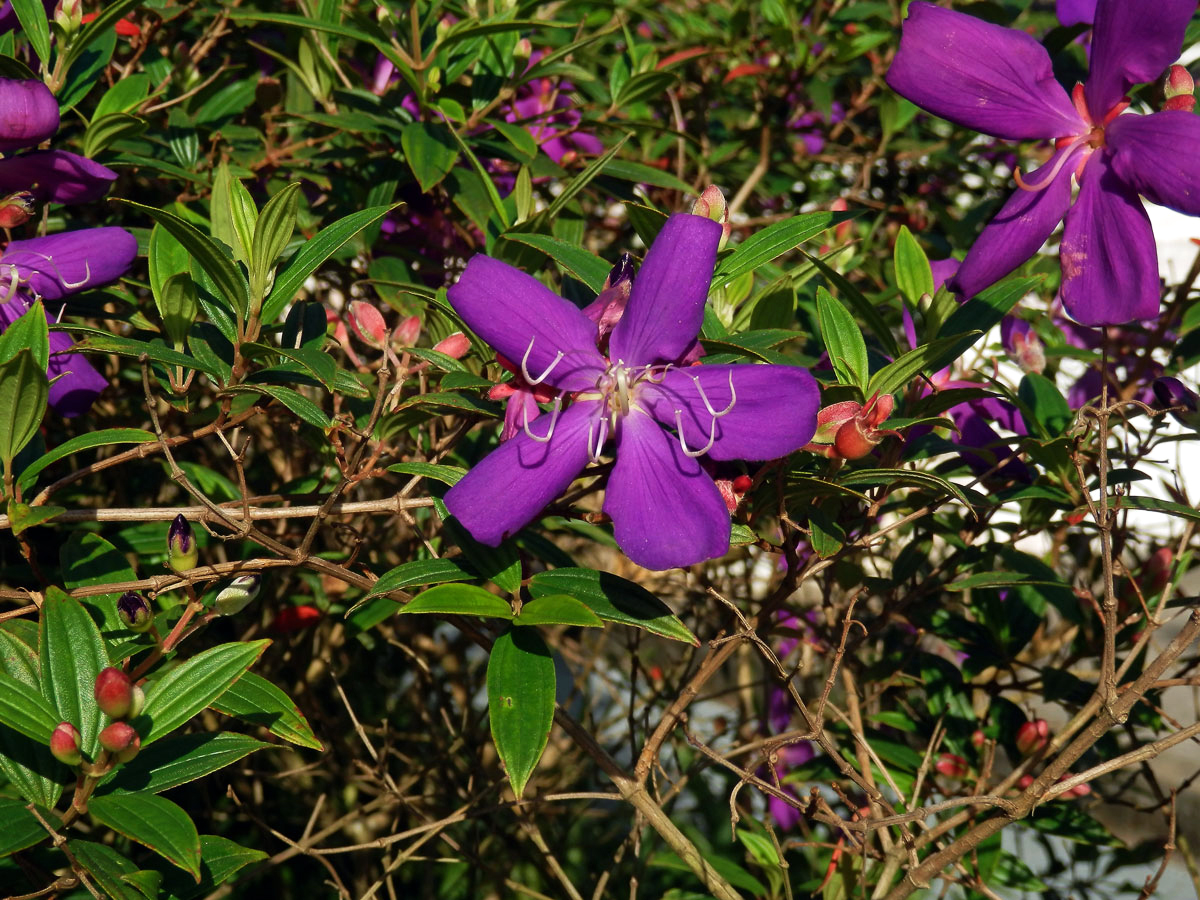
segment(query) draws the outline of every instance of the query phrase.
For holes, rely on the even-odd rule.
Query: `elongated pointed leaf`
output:
[[[531,600],[523,606],[520,614],[513,620],[513,624],[522,626],[545,625],[559,625],[593,627],[603,627],[602,621],[586,604],[572,597],[562,594],[541,597]]]
[[[643,628],[658,635],[698,646],[699,641],[662,601],[637,584],[614,575],[589,569],[565,567],[535,574],[529,585],[530,592],[535,598],[559,594],[566,594],[584,602],[600,619]]]
[[[193,822],[184,810],[172,802],[156,795],[143,793],[114,793],[94,798],[89,802],[89,812],[94,819],[125,836],[144,845],[186,871],[199,881],[201,850],[199,835]]]
[[[116,775],[97,789],[96,794],[143,791],[158,793],[208,775],[236,762],[254,751],[271,745],[248,736],[231,732],[180,735],[167,738],[140,752],[134,760],[117,770]]]
[[[852,315],[824,287],[817,287],[816,306],[822,337],[840,383],[857,386],[865,391],[869,375],[867,351],[862,334]]]
[[[291,239],[295,227],[299,198],[299,182],[288,185],[273,196],[264,207],[254,228],[251,258],[251,295],[254,302],[260,302],[266,291],[274,264]]]
[[[39,633],[39,655],[43,693],[57,712],[59,721],[71,722],[80,730],[82,751],[89,757],[95,757],[101,716],[94,700],[94,684],[99,671],[110,664],[99,628],[81,604],[57,588],[50,587],[43,604]]]
[[[461,584],[443,584],[425,591],[397,611],[402,614],[418,614],[465,615],[509,619],[513,616],[509,602],[477,586]]]
[[[730,254],[718,263],[713,278],[714,284],[721,285],[795,248],[804,241],[815,236],[832,225],[849,217],[846,213],[814,212],[799,215],[773,224],[757,232],[736,246]]]
[[[5,797],[0,797],[0,822],[4,823],[0,831],[0,857],[7,856],[17,851],[32,846],[49,837],[45,828],[27,808],[25,802]],[[44,809],[40,811],[43,816],[51,815]]]
[[[16,14],[22,30],[38,58],[44,64],[48,65],[50,61],[50,30],[45,6],[42,0],[11,0],[12,9]]]
[[[322,751],[323,745],[315,736],[307,720],[284,691],[265,679],[251,672],[247,672],[222,694],[210,704],[212,708],[226,715],[233,716],[250,723],[266,727],[275,735],[296,745]]]
[[[934,283],[931,268],[925,253],[906,225],[901,225],[896,240],[894,250],[894,267],[897,286],[905,298],[912,304],[916,304],[923,294],[934,294]]]
[[[20,350],[12,359],[0,364],[0,457],[6,469],[10,468],[13,459],[35,435],[47,408],[49,386],[44,367],[40,367],[31,350]]]
[[[48,744],[51,733],[60,721],[64,720],[50,702],[45,699],[37,689],[0,671],[0,722],[40,744]]]
[[[125,443],[135,444],[155,441],[155,435],[142,429],[130,428],[112,428],[79,435],[64,442],[41,456],[24,469],[18,479],[24,488],[33,484],[38,474],[54,463],[78,452],[96,447]]]
[[[83,868],[107,895],[115,900],[144,900],[143,895],[132,885],[124,880],[124,876],[137,872],[137,867],[114,849],[104,844],[78,840],[68,841],[67,847]]]
[[[553,718],[555,698],[555,680],[554,663],[549,650],[535,629],[511,627],[496,639],[492,649],[487,672],[487,689],[492,738],[516,796],[520,797],[546,746]]]

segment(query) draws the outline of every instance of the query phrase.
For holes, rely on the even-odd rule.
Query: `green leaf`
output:
[[[168,338],[177,350],[182,349],[199,312],[199,299],[195,284],[190,274],[186,272],[179,272],[169,277],[163,284],[161,291],[155,293],[155,301]]]
[[[383,206],[376,206],[353,213],[324,228],[302,246],[276,276],[273,287],[263,305],[261,317],[264,324],[272,324],[288,303],[292,301],[306,279],[322,264],[359,233],[379,220],[399,204],[391,204]]]
[[[1158,512],[1168,515],[1195,521],[1200,521],[1200,511],[1190,506],[1174,502],[1151,497],[1139,496],[1127,496],[1120,499],[1120,504],[1122,508],[1143,510],[1153,512]]]
[[[275,735],[296,745],[317,750],[324,750],[323,745],[315,736],[307,720],[284,691],[255,673],[247,672],[214,701],[210,704],[212,708],[226,715],[233,716],[249,723],[266,727]]]
[[[50,59],[50,31],[45,4],[40,0],[12,0],[12,8],[17,17],[24,35],[29,42],[37,56],[44,66],[48,66]]]
[[[487,671],[487,689],[492,738],[516,796],[520,797],[548,741],[555,706],[555,678],[554,663],[548,648],[538,633],[531,628],[509,628],[498,637],[493,645]]]
[[[167,347],[159,340],[147,342],[95,332],[80,326],[72,326],[69,331],[87,335],[84,339],[77,342],[75,350],[95,350],[117,354],[137,360],[144,355],[151,361],[198,370],[213,377],[220,377],[221,371],[200,358],[186,355]]]
[[[513,619],[513,624],[523,626],[546,625],[559,625],[593,627],[604,627],[601,619],[583,602],[564,594],[542,596],[525,603],[520,614]]]
[[[0,672],[0,722],[41,745],[47,745],[54,729],[63,719],[37,689],[13,677],[6,672]]]
[[[133,428],[113,428],[82,434],[68,440],[39,457],[23,470],[18,480],[24,490],[32,485],[38,474],[54,463],[78,452],[96,447],[127,443],[132,444],[147,443],[156,440],[154,435],[145,430]]]
[[[259,304],[266,294],[275,263],[290,241],[294,232],[299,201],[300,183],[294,182],[277,192],[264,207],[253,230],[250,271],[252,275],[250,288],[252,303]]]
[[[948,348],[960,346],[963,336],[955,336],[936,339],[905,353],[883,368],[876,371],[870,380],[865,392],[868,395],[893,393],[906,385],[921,371],[935,371],[943,366]]]
[[[961,340],[948,346],[932,364],[936,370],[958,359],[984,334],[997,325],[1019,300],[1042,281],[1041,277],[1006,280],[987,289],[957,308],[938,329],[938,335],[947,337],[959,335]]]
[[[462,615],[509,619],[513,618],[511,607],[507,601],[477,586],[461,584],[443,584],[425,591],[397,610],[401,614],[425,614]]]
[[[918,486],[939,495],[946,494],[954,497],[970,509],[971,505],[967,497],[958,486],[944,478],[924,472],[907,469],[881,468],[856,470],[839,475],[839,482],[848,487],[864,485],[882,485],[895,486],[906,483]]]
[[[858,319],[863,322],[868,332],[883,345],[884,352],[894,358],[900,355],[899,347],[885,322],[871,300],[865,296],[841,274],[820,258],[801,251],[801,255],[818,270],[831,286],[836,287],[843,300],[853,308]]]
[[[160,295],[167,279],[174,275],[189,272],[190,258],[186,249],[176,238],[161,225],[155,224],[151,231],[147,253],[151,288],[156,298]]]
[[[190,900],[211,895],[218,886],[232,877],[246,865],[266,859],[267,854],[261,851],[241,846],[228,839],[211,835],[201,835],[201,881],[196,885],[175,869],[165,873],[164,886],[161,896],[164,900]]]
[[[94,118],[85,133],[83,148],[84,155],[89,158],[95,157],[117,141],[133,137],[145,131],[147,127],[146,121],[138,117],[125,112],[116,112]]]
[[[934,294],[934,282],[930,265],[924,252],[906,225],[901,225],[894,247],[894,266],[896,282],[903,296],[912,304],[916,305],[924,294]]]
[[[103,783],[96,791],[97,796],[115,792],[142,792],[159,793],[208,775],[236,762],[254,751],[271,745],[248,736],[231,732],[180,735],[167,738],[142,751],[131,761],[118,769],[114,777]]]
[[[57,722],[68,721],[75,725],[81,733],[81,747],[85,755],[94,758],[97,748],[97,738],[100,728],[100,714],[94,699],[94,684],[98,673],[110,663],[99,628],[81,604],[56,587],[50,587],[43,602],[39,633],[39,655],[42,692],[57,711]]]
[[[1040,374],[1030,372],[1023,377],[1018,389],[1018,397],[1028,408],[1036,421],[1027,425],[1036,426],[1032,430],[1041,429],[1046,436],[1053,437],[1061,436],[1070,425],[1074,416],[1066,399],[1051,380]]]
[[[545,214],[546,220],[553,220],[579,192],[598,176],[629,139],[630,135],[626,133],[600,157],[590,163],[585,169],[564,185],[563,189],[546,210]]]
[[[90,799],[88,809],[93,818],[130,839],[141,843],[200,880],[200,841],[195,825],[183,809],[166,799],[152,794],[114,793]]]
[[[234,258],[249,266],[251,256],[252,238],[258,215],[257,208],[240,180],[232,176],[226,162],[222,161],[216,168],[212,182],[211,217],[211,231],[214,238],[232,249]]]
[[[67,847],[80,864],[102,890],[115,900],[143,900],[142,894],[134,887],[124,880],[124,876],[135,873],[138,867],[107,845],[79,840],[72,840],[67,842]]]
[[[127,200],[122,201],[137,209],[160,224],[185,247],[201,268],[213,281],[225,300],[244,318],[249,306],[249,288],[245,277],[234,261],[210,238],[186,221],[166,211]]]
[[[401,132],[401,146],[406,160],[423,191],[428,192],[447,175],[457,160],[459,154],[453,138],[445,127],[421,121],[415,121],[406,125]]]
[[[129,12],[142,4],[145,0],[112,0],[114,2],[106,3],[94,19],[85,25],[70,46],[65,58],[64,71],[69,71],[77,60],[96,42],[113,35],[113,29],[118,19],[122,18]],[[40,0],[27,0],[27,2],[40,3]]]
[[[51,520],[67,510],[63,507],[51,506],[43,506],[33,507],[10,499],[7,511],[11,530],[14,536],[22,533],[29,528],[39,525]]]
[[[21,350],[29,350],[40,368],[45,371],[49,360],[49,333],[47,320],[42,302],[36,299],[29,308],[0,334],[0,362],[8,362]]]
[[[181,726],[219,697],[246,672],[271,642],[267,639],[244,643],[230,643],[216,646],[193,657],[170,671],[152,685],[147,693],[144,707],[134,726],[142,736],[143,748]]]
[[[534,598],[563,594],[574,597],[584,603],[601,619],[642,628],[661,636],[699,646],[699,641],[662,601],[637,584],[609,573],[581,568],[565,567],[535,574],[530,581],[529,590]]]
[[[35,435],[46,411],[49,387],[44,366],[39,366],[31,350],[19,350],[12,359],[0,364],[0,458],[7,473],[11,471],[13,459]]]
[[[0,831],[0,857],[7,856],[15,852],[34,845],[50,837],[45,828],[27,808],[24,802],[6,797],[0,797],[0,821],[5,825]],[[52,822],[54,817],[48,810],[43,809],[39,811],[48,822]]]
[[[404,474],[415,475],[439,481],[452,487],[467,474],[467,470],[461,467],[420,462],[397,463],[388,467],[388,471]]]
[[[413,586],[472,580],[475,576],[451,559],[429,559],[427,560],[414,560],[400,565],[383,574],[372,587],[366,598],[371,598]]]
[[[821,334],[839,381],[843,384],[854,385],[866,391],[869,373],[866,345],[859,327],[851,315],[840,302],[833,298],[824,287],[818,286],[816,294],[816,306]]]
[[[316,403],[293,389],[278,385],[254,384],[233,385],[225,388],[224,393],[247,394],[265,394],[278,401],[304,421],[326,431],[332,427],[332,421]]]
[[[944,586],[947,591],[960,592],[980,588],[1009,588],[1023,586],[1047,586],[1069,590],[1068,586],[1060,581],[1051,581],[1032,579],[1027,573],[995,571],[978,573],[949,583]]]
[[[594,292],[599,293],[602,289],[611,269],[608,263],[586,250],[562,240],[546,235],[509,232],[504,235],[504,239],[527,245],[545,253],[572,276],[586,285]]]
[[[845,214],[829,212],[814,212],[799,215],[773,224],[757,232],[735,247],[733,251],[717,264],[713,279],[714,285],[722,285],[747,272],[752,272],[760,266],[795,248],[804,241],[818,234],[834,224],[847,218]]]

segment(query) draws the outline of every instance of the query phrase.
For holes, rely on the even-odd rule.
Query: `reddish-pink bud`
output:
[[[107,667],[98,674],[94,687],[94,696],[97,704],[102,712],[114,719],[124,718],[129,712],[133,701],[133,685],[128,675],[114,667]]]
[[[1037,719],[1026,722],[1018,729],[1015,740],[1017,748],[1022,754],[1027,756],[1038,752],[1045,748],[1049,741],[1049,727],[1047,721],[1043,719]]]
[[[1164,96],[1169,99],[1186,95],[1191,96],[1194,92],[1194,81],[1188,70],[1183,65],[1172,65],[1168,70],[1163,84]]]
[[[982,748],[986,742],[986,737],[983,731],[979,729],[976,729],[971,736],[971,743],[976,748]]]
[[[1032,330],[1026,333],[1014,332],[1012,336],[1012,341],[1015,361],[1024,372],[1040,374],[1044,371],[1046,364],[1045,352],[1041,341]]]
[[[1029,788],[1035,780],[1033,776],[1028,774],[1021,776],[1017,783],[1019,790],[1023,791]]]
[[[968,773],[969,769],[967,761],[962,757],[955,754],[947,753],[942,753],[935,765],[935,769],[942,775],[953,778],[962,778]]]
[[[738,494],[743,494],[749,490],[754,482],[750,475],[741,475],[732,480],[732,490]]]
[[[81,735],[77,728],[69,722],[64,721],[57,726],[52,733],[49,744],[50,749],[55,758],[67,765],[72,766],[79,765],[82,760],[82,756],[80,747]]]
[[[392,333],[392,347],[401,349],[414,346],[419,338],[421,330],[421,321],[419,316],[413,315],[403,319]]]
[[[722,235],[718,246],[723,246],[731,234],[731,227],[729,220],[728,206],[724,196],[718,187],[710,185],[703,190],[698,199],[694,202],[691,213],[717,222],[722,228]]]
[[[135,756],[140,747],[140,737],[128,723],[122,722],[113,722],[101,731],[99,737],[99,743],[105,749],[113,753],[118,762],[127,762]]]
[[[834,235],[836,240],[840,243],[846,241],[854,224],[848,220],[837,224],[834,229]],[[836,212],[849,211],[849,205],[845,198],[838,197],[830,205],[830,210]]]
[[[804,449],[836,459],[853,460],[865,456],[888,435],[897,435],[896,431],[881,429],[877,427],[889,417],[894,408],[895,401],[893,395],[876,393],[864,405],[854,401],[845,401],[831,405],[819,411],[817,418],[817,429],[813,439]]]
[[[353,301],[350,305],[348,319],[350,326],[356,337],[374,349],[381,350],[386,344],[388,332],[387,326],[383,316],[377,309],[370,304],[363,301]]]
[[[24,224],[33,216],[36,211],[35,197],[28,191],[19,191],[0,199],[0,227],[13,228]]]
[[[1157,593],[1165,588],[1170,579],[1173,566],[1174,555],[1171,548],[1164,547],[1156,550],[1144,564],[1142,570],[1143,581],[1142,588],[1147,593]]]
[[[464,333],[460,332],[455,332],[437,343],[433,348],[435,350],[456,359],[462,358],[466,354],[470,348],[470,341]]]

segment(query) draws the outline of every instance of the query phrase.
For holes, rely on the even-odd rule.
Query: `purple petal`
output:
[[[60,332],[50,332],[49,339],[51,354],[46,375],[52,380],[49,389],[49,403],[63,418],[72,418],[88,412],[97,396],[108,386],[108,382],[90,363],[82,354],[68,352],[73,345],[73,341],[67,334]]]
[[[1091,69],[1085,88],[1088,107],[1095,121],[1100,122],[1128,91],[1131,86],[1155,80],[1179,57],[1186,28],[1196,7],[1194,0],[1159,0],[1151,5],[1129,0],[1099,0],[1096,7],[1091,46]]]
[[[610,477],[603,508],[614,521],[614,536],[622,551],[635,563],[653,571],[682,567],[725,555],[729,547],[731,524],[726,505],[710,476],[702,470],[697,461],[683,454],[679,442],[650,417],[635,411],[623,418],[618,438],[616,463]]]
[[[953,407],[948,412],[960,433],[957,445],[961,456],[975,474],[982,475],[994,469],[1000,460],[1008,460],[991,474],[996,476],[1030,483],[1033,479],[1032,474],[1022,461],[1013,454],[1008,441],[997,433],[970,402]]]
[[[525,423],[535,421],[542,412],[532,391],[517,388],[509,397],[506,406],[504,424],[499,437],[500,441],[506,441],[522,431]]]
[[[1158,316],[1160,293],[1155,242],[1148,216],[1136,192],[1117,177],[1110,167],[1105,154],[1097,153],[1088,161],[1076,202],[1067,214],[1060,252],[1062,275],[1060,291],[1065,309],[1074,320],[1085,325],[1113,325]]]
[[[117,172],[86,158],[60,149],[34,152],[0,160],[0,193],[4,194],[27,189],[39,200],[63,204],[91,202],[105,195],[117,177]]]
[[[1195,151],[1200,145],[1200,119],[1191,112],[1169,110],[1147,115],[1120,115],[1106,128],[1106,138],[1112,169],[1118,177],[1152,202],[1191,215],[1200,215],[1200,156]]]
[[[494,547],[533,520],[543,508],[561,494],[588,462],[589,423],[600,410],[596,402],[576,402],[561,413],[553,426],[551,439],[545,443],[536,441],[523,431],[499,446],[446,493],[444,500],[447,508],[476,540]],[[540,438],[550,432],[553,413],[546,413],[529,424],[529,430]]]
[[[116,279],[128,270],[137,253],[137,241],[131,234],[118,227],[105,227],[56,234],[45,237],[11,242],[0,257],[0,277],[6,285],[12,267],[16,269],[21,283],[30,290],[48,300],[53,300],[84,289],[96,287]]]
[[[1070,204],[1071,190],[1071,175],[1075,160],[1068,158],[1044,189],[1031,191],[1017,189],[993,220],[985,227],[950,282],[950,287],[957,293],[969,298],[1004,277],[1034,255],[1062,220]],[[1061,150],[1045,164],[1027,177],[1027,183],[1038,184],[1058,165],[1063,154],[1071,151]]]
[[[650,414],[667,428],[677,429],[675,411],[680,410],[684,439],[690,451],[707,446],[711,433],[716,435],[708,455],[715,460],[768,460],[782,457],[806,445],[815,434],[820,397],[816,382],[807,370],[793,366],[736,364],[729,365],[694,366],[670,370],[659,384],[643,383],[636,400],[647,405]],[[715,419],[708,408],[720,413],[732,404],[729,412]]]
[[[919,0],[909,5],[909,14],[903,26],[900,47],[885,79],[891,88],[920,107],[950,121],[990,135],[1010,139],[1042,139],[1074,135],[1087,129],[1063,87],[1054,79],[1051,61],[1045,49],[1027,33],[993,24]]]
[[[19,80],[0,77],[0,151],[4,152],[34,146],[52,136],[57,131],[60,119],[58,103],[46,85],[39,80]]]
[[[556,295],[534,278],[507,264],[483,255],[472,257],[460,279],[448,292],[450,302],[468,326],[518,367],[528,352],[526,368],[535,379],[550,370],[543,380],[548,384],[566,390],[582,390],[593,386],[606,364],[596,347],[596,326],[568,301]],[[560,352],[563,356],[556,364],[555,359]]]
[[[1097,0],[1056,0],[1056,14],[1061,24],[1068,27],[1078,24],[1091,24],[1095,20]]]
[[[670,216],[657,236],[635,278],[627,306],[610,339],[610,358],[635,366],[674,361],[686,351],[700,330],[722,230],[719,224],[707,218],[686,214]]]
[[[952,258],[945,258],[947,259],[931,260],[930,263],[931,273],[933,277],[935,294],[947,281],[952,279],[958,271],[961,265],[959,260]]]

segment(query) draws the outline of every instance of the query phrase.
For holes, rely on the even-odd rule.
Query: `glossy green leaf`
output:
[[[563,594],[542,596],[524,604],[520,613],[513,620],[514,625],[528,626],[541,625],[557,625],[595,627],[602,627],[604,622],[585,604],[576,598]]]
[[[0,333],[0,362],[9,362],[20,350],[29,350],[38,366],[45,370],[49,360],[49,331],[43,303],[39,300],[35,300],[28,309]]]
[[[56,726],[65,718],[43,696],[40,691],[4,672],[0,672],[0,722],[39,744],[48,745],[50,736]]]
[[[142,747],[147,746],[185,723],[219,697],[246,672],[270,643],[269,639],[250,642],[222,644],[198,654],[168,672],[154,683],[147,692],[145,705],[134,725],[142,736]]]
[[[434,479],[450,486],[454,486],[468,471],[462,467],[418,462],[397,463],[388,467],[388,471]]]
[[[245,264],[250,265],[252,238],[258,214],[257,209],[241,181],[233,176],[226,162],[222,160],[216,168],[213,176],[211,206],[211,229],[213,238],[231,248],[234,258]]]
[[[443,584],[425,591],[396,611],[401,614],[428,614],[477,616],[493,618],[512,619],[513,615],[509,602],[477,586],[462,584]]]
[[[216,888],[232,877],[245,866],[266,859],[267,854],[259,850],[241,846],[228,839],[212,835],[201,835],[201,878],[199,883],[194,883],[181,872],[174,870],[165,873],[161,900],[190,900],[211,895]]]
[[[881,343],[885,352],[893,358],[900,356],[900,348],[886,323],[872,301],[842,275],[822,259],[800,250],[801,255],[818,270],[829,284],[837,289],[839,297],[852,308],[855,314],[875,340]]]
[[[601,619],[642,628],[661,636],[699,646],[699,641],[671,611],[667,605],[639,585],[609,573],[581,568],[560,568],[535,574],[530,581],[529,590],[534,598],[560,594],[572,596],[584,603]]]
[[[39,657],[43,694],[57,712],[57,721],[69,721],[81,732],[81,746],[86,756],[95,757],[101,716],[94,700],[94,683],[99,671],[109,665],[108,655],[99,629],[85,608],[58,588],[50,587],[45,595],[39,629]]]
[[[42,455],[23,470],[19,478],[19,483],[26,488],[34,483],[37,475],[54,463],[81,451],[114,444],[135,444],[152,442],[156,439],[154,435],[145,430],[133,428],[114,428],[90,432],[79,435],[66,441]]]
[[[156,795],[144,793],[113,793],[103,796],[93,797],[89,803],[89,813],[97,821],[130,839],[142,844],[191,874],[198,881],[200,877],[200,840],[195,826],[185,811],[172,802]]]
[[[1035,421],[1027,424],[1031,432],[1038,431],[1049,437],[1058,437],[1071,425],[1074,415],[1066,399],[1051,380],[1040,374],[1030,372],[1023,377],[1018,388],[1018,396],[1033,416]]]
[[[146,130],[147,122],[143,119],[125,112],[115,112],[94,118],[88,127],[84,137],[83,150],[85,156],[91,158],[99,154],[118,141],[137,136]]]
[[[207,364],[203,359],[185,354],[171,349],[158,339],[148,342],[95,332],[82,327],[74,326],[69,330],[74,333],[82,333],[86,335],[83,339],[77,342],[76,349],[91,349],[115,354],[138,360],[144,355],[150,360],[168,365],[197,369],[211,376],[216,377],[222,374],[218,368]]]
[[[189,273],[181,272],[169,277],[163,284],[161,291],[155,294],[155,299],[167,337],[178,351],[183,347],[200,308],[199,300],[195,284]]]
[[[244,384],[230,386],[225,389],[226,393],[241,394],[264,394],[276,400],[306,422],[324,431],[332,427],[332,422],[317,403],[295,390],[280,385],[268,384]]]
[[[46,411],[49,387],[44,368],[39,366],[31,350],[20,350],[12,359],[0,364],[0,458],[6,471],[10,471],[13,459],[35,435]]]
[[[492,738],[516,796],[520,797],[546,746],[553,718],[555,701],[555,670],[550,651],[536,630],[511,627],[498,637],[493,645],[487,671],[487,689]]]
[[[251,302],[259,303],[268,289],[275,263],[290,241],[294,232],[298,210],[300,185],[296,182],[288,185],[274,195],[267,203],[259,216],[253,232],[250,269],[251,275]]]
[[[901,225],[895,241],[893,260],[896,282],[902,294],[911,304],[916,305],[924,294],[934,294],[934,283],[931,268],[925,253],[906,225]]]
[[[553,220],[581,190],[602,172],[609,162],[616,158],[617,154],[630,137],[627,133],[619,139],[601,156],[589,163],[584,170],[563,185],[563,189],[550,204],[545,214],[547,220]]]
[[[521,563],[512,539],[505,539],[497,548],[478,543],[448,512],[440,499],[435,502],[435,509],[442,520],[447,536],[462,550],[467,562],[481,577],[492,581],[507,593],[515,593],[521,587]]]
[[[907,484],[918,486],[940,495],[951,495],[969,508],[971,503],[961,489],[953,483],[939,476],[924,472],[907,469],[882,468],[854,470],[839,476],[840,483],[848,487],[868,485],[879,485],[896,486]]]
[[[78,840],[72,840],[67,843],[67,847],[83,868],[106,894],[115,900],[144,900],[141,892],[131,884],[124,880],[124,876],[135,873],[138,869],[134,864],[112,848],[104,844]]]
[[[857,324],[846,308],[823,287],[818,286],[816,296],[816,308],[822,337],[839,381],[844,384],[857,386],[865,391],[869,375],[867,352],[865,342]]]
[[[4,857],[49,838],[49,834],[44,827],[27,807],[25,802],[7,797],[0,797],[0,823],[4,824],[0,831],[0,857]],[[53,822],[53,814],[43,808],[39,813],[49,822]]]
[[[980,337],[1001,321],[1023,296],[1031,291],[1043,280],[1039,277],[1009,279],[986,289],[957,308],[938,329],[938,336],[950,337],[959,334],[960,340],[956,343],[952,343],[932,365],[937,368],[947,365],[961,357]]]
[[[145,791],[159,793],[205,776],[233,764],[253,752],[271,745],[248,736],[232,732],[178,735],[166,738],[143,750],[130,762],[120,767],[114,777],[105,782],[96,792],[97,796],[113,792],[127,792]]]
[[[414,560],[400,565],[383,574],[372,587],[367,597],[374,597],[409,587],[472,580],[475,576],[451,559],[429,559],[427,560]]]
[[[296,745],[322,751],[323,745],[315,736],[307,720],[284,691],[265,679],[251,672],[247,672],[209,705],[217,711],[256,725],[267,727],[275,735]]]
[[[445,177],[454,165],[459,154],[453,138],[445,126],[415,120],[404,127],[401,134],[401,144],[405,159],[423,191],[429,191]]]
[[[735,246],[732,252],[717,264],[713,279],[714,285],[722,285],[747,272],[752,272],[760,266],[795,248],[804,241],[815,236],[837,222],[848,217],[844,214],[829,212],[812,212],[798,215],[763,228]]]
[[[11,0],[12,9],[16,14],[24,36],[29,42],[39,60],[47,67],[50,62],[50,31],[45,4],[40,0]]]
[[[602,289],[611,269],[608,263],[586,250],[564,241],[547,235],[516,232],[509,232],[504,235],[505,239],[530,246],[546,254],[573,277],[585,284],[594,292],[599,293]]]

